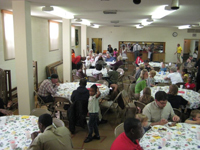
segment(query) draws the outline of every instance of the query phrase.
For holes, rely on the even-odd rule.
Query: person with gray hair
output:
[[[183,82],[182,78],[180,74],[179,72],[178,74],[176,67],[172,67],[170,70],[170,73],[167,75],[168,76],[163,79],[168,80],[170,79],[172,83],[173,84],[180,83],[178,82]]]
[[[111,64],[112,68],[114,66],[118,68],[119,66],[123,65],[122,56],[118,56],[117,58],[117,62],[113,64]]]

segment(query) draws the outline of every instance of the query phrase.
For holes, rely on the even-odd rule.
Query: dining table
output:
[[[189,102],[189,105],[185,106],[188,108],[191,109],[196,109],[200,107],[200,95],[199,93],[192,90],[185,89],[179,88],[178,91],[178,95],[182,96],[183,98]],[[151,97],[152,95],[155,99],[155,95],[157,91],[165,91],[167,94],[169,90],[169,86],[153,86],[155,87],[150,87],[151,91]],[[141,97],[143,94],[143,89],[140,93]]]
[[[165,125],[161,126],[161,125],[152,126],[151,129],[146,132],[141,139],[140,142],[139,141],[141,147],[145,150],[156,150],[160,149],[165,150],[195,150],[200,149],[200,125],[196,125],[184,123],[173,123],[173,124],[170,122]]]
[[[75,90],[80,86],[79,83],[80,82],[65,82],[67,83],[60,84],[56,93],[55,96],[59,96],[68,98],[71,102],[71,96],[74,90]],[[101,93],[100,97],[102,98],[106,97],[109,93],[110,91],[109,87],[105,86],[107,85],[97,83],[89,82],[88,81],[86,87],[89,91],[89,88],[94,84],[96,84],[99,89]]]
[[[32,141],[31,138],[31,133],[32,133],[39,130],[37,122],[38,121],[38,117],[34,116],[22,115],[12,115],[10,116],[4,116],[0,117],[0,150],[13,150],[11,149],[18,150],[25,150],[28,148]]]
[[[95,69],[86,69],[86,75],[89,76],[93,76],[93,74],[92,74]],[[106,68],[102,68],[101,72],[103,75],[103,77],[108,77],[107,69]],[[85,73],[85,72],[84,71],[84,73]]]
[[[167,80],[163,79],[168,76],[167,75],[169,74],[169,72],[165,72],[161,71],[160,72],[156,72],[156,75],[154,77],[156,83],[169,83],[170,81],[171,80]]]

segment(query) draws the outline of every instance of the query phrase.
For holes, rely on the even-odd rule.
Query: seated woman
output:
[[[80,61],[77,65],[77,69],[76,76],[81,77],[79,78],[83,78],[87,76],[85,75],[87,74],[83,73],[82,68],[82,63]],[[85,71],[86,73],[86,69],[85,67]]]
[[[123,65],[122,56],[118,56],[117,59],[118,61],[115,63],[110,65],[113,67],[114,66],[118,68],[119,66]]]
[[[96,64],[95,68],[97,68],[93,70],[92,74],[97,80],[101,80],[103,75],[101,71],[102,69],[102,65],[100,64]]]
[[[107,52],[106,57],[107,55],[106,61],[109,62],[116,61],[116,58],[111,56],[109,52]]]
[[[76,57],[72,59],[72,70],[75,69],[77,69],[77,65],[81,60],[81,55],[80,55],[76,56]]]
[[[136,80],[136,82],[139,77],[141,73],[141,72],[144,68],[145,67],[144,64],[140,64],[140,66],[136,68],[136,73],[134,77],[135,77]]]
[[[149,103],[154,101],[154,99],[151,95],[151,89],[148,87],[146,87],[145,89],[144,87],[143,94],[140,98],[139,101],[147,105]]]
[[[6,108],[2,99],[0,97],[0,116],[11,115],[13,114],[11,111],[7,110],[10,106],[12,103],[12,101],[9,101],[7,107],[8,108]]]
[[[170,84],[168,95],[167,93],[168,97],[168,102],[171,104],[172,108],[176,108],[179,109],[181,105],[186,106],[188,103],[189,105],[189,102],[185,100],[182,96],[177,95],[178,93],[178,86],[174,84],[172,84],[171,86]]]
[[[139,99],[140,95],[140,93],[146,86],[146,80],[148,77],[148,71],[145,69],[144,68],[141,72],[140,76],[136,82],[135,91],[135,98],[138,99]]]
[[[101,64],[103,68],[104,67],[106,66],[106,63],[103,58],[101,54],[96,62],[96,64]]]
[[[117,48],[115,48],[113,53],[113,57],[115,57],[116,58],[118,53]]]
[[[150,75],[147,80],[147,85],[148,87],[152,87],[155,86],[155,81],[154,76],[156,75],[156,71],[155,70],[151,70],[150,73]]]

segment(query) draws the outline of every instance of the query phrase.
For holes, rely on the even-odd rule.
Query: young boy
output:
[[[94,139],[100,140],[100,138],[98,128],[98,123],[97,125],[98,121],[99,117],[98,118],[99,106],[99,98],[101,94],[99,90],[95,84],[93,84],[90,88],[89,93],[90,95],[88,103],[89,120],[89,132],[88,136],[84,141],[84,143],[87,143],[93,140]],[[93,132],[93,128],[94,130],[95,135],[92,137]]]
[[[193,110],[190,115],[190,119],[189,117],[185,122],[185,123],[194,124],[200,124],[200,110]]]
[[[192,83],[192,76],[190,76],[188,77],[188,81],[185,85],[185,88],[188,89],[194,90],[195,89],[195,85],[196,84]]]

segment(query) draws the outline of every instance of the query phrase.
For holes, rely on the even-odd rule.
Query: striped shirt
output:
[[[45,97],[51,94],[51,95],[55,95],[57,90],[57,86],[54,84],[53,84],[51,80],[47,79],[45,79],[42,83],[39,88],[38,94],[43,97]]]

